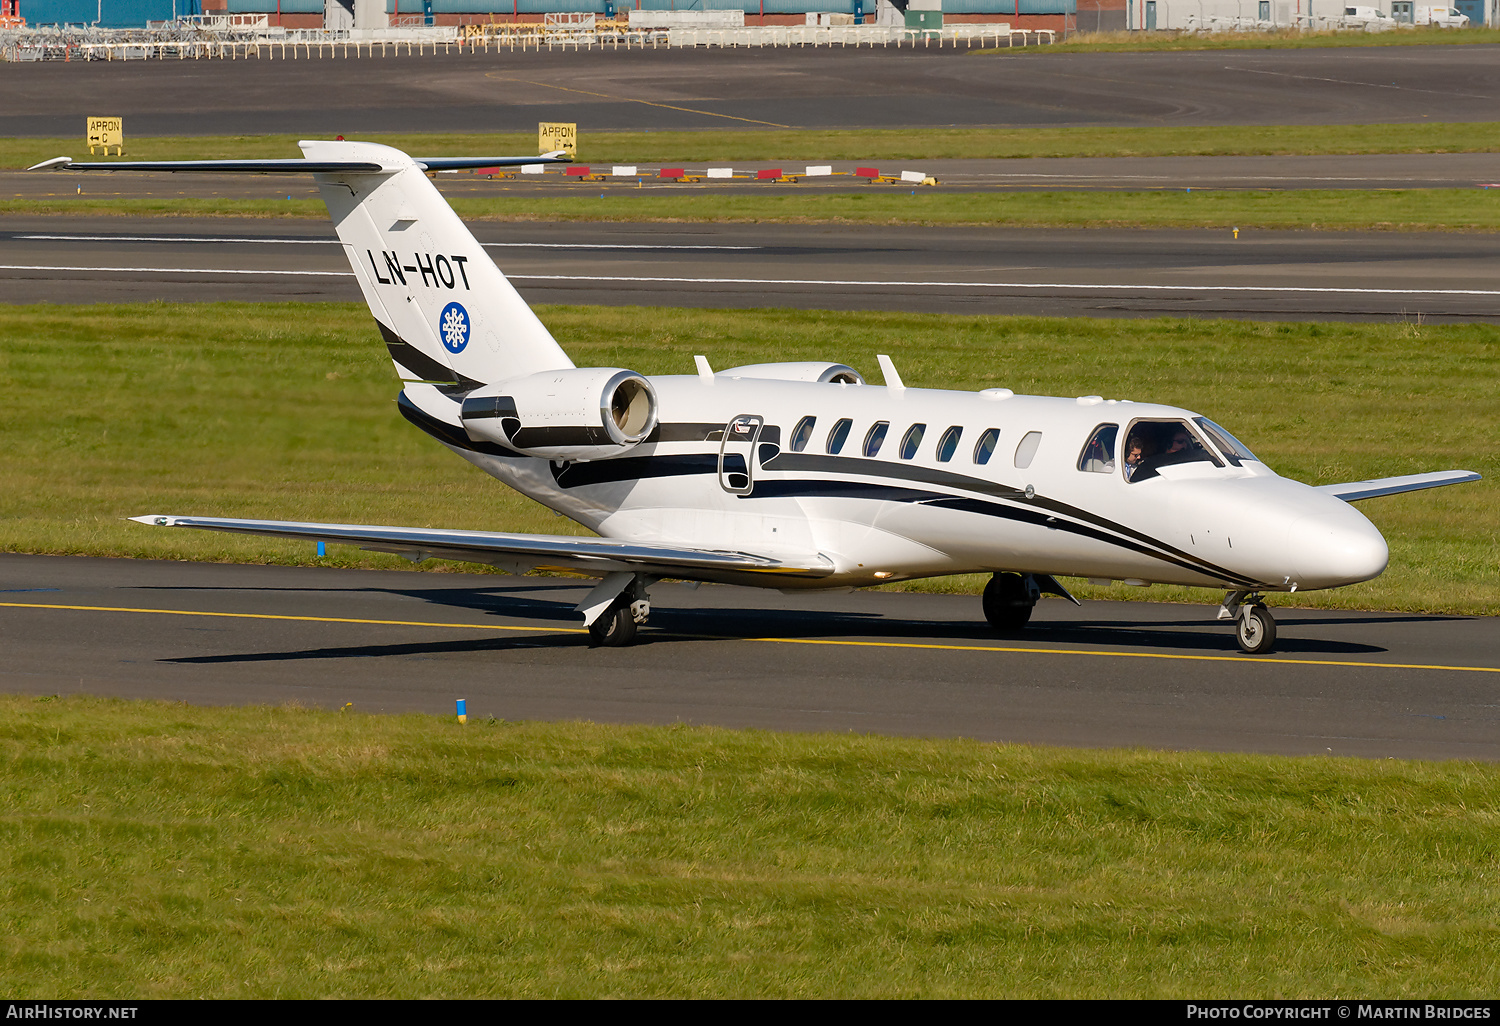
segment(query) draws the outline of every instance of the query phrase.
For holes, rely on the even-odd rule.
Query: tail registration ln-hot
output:
[[[411,423],[500,481],[598,533],[589,538],[153,514],[134,518],[144,524],[345,543],[411,557],[467,560],[521,573],[537,567],[580,571],[601,580],[578,607],[596,644],[627,645],[649,614],[648,587],[665,577],[787,589],[861,586],[948,574],[988,572],[982,610],[999,632],[1023,629],[1041,593],[1069,596],[1057,577],[1214,587],[1227,592],[1219,617],[1234,620],[1242,649],[1262,653],[1275,643],[1275,623],[1260,598],[1267,592],[1335,588],[1376,577],[1388,563],[1386,542],[1353,501],[1478,479],[1477,473],[1453,471],[1315,487],[1279,477],[1226,429],[1194,411],[1143,402],[1016,395],[1002,387],[971,393],[907,387],[888,358],[880,357],[884,386],[868,385],[856,370],[836,362],[763,364],[715,371],[699,356],[695,374],[649,377],[627,368],[576,367],[428,180],[429,172],[536,162],[547,158],[416,158],[375,143],[303,141],[303,160],[72,164],[64,157],[39,168],[313,174],[402,383],[398,408]]]

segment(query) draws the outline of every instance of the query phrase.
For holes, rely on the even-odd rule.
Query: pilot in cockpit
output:
[[[1143,435],[1138,431],[1132,433],[1128,439],[1125,448],[1125,465],[1124,472],[1127,480],[1131,479],[1149,450],[1147,443]]]
[[[1131,442],[1127,442],[1126,478],[1132,481],[1141,481],[1158,476],[1159,468],[1201,460],[1219,462],[1196,438],[1184,422],[1159,423],[1146,422],[1131,428]],[[1131,459],[1136,440],[1140,440],[1140,458]]]

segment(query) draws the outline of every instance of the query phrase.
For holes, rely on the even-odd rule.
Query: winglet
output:
[[[39,163],[25,169],[28,171],[35,171],[64,169],[70,166],[73,162],[72,157],[60,156]]]
[[[881,354],[877,358],[887,388],[892,392],[898,394],[904,392],[905,387],[889,356]]]
[[[706,357],[702,355],[695,355],[694,359],[698,375],[702,383],[710,385],[714,383],[714,373]]]

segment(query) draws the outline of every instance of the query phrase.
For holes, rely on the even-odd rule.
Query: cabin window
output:
[[[805,416],[799,421],[792,434],[790,441],[790,449],[794,452],[800,452],[804,451],[812,435],[817,419],[813,416]]]
[[[1042,436],[1040,432],[1032,431],[1025,434],[1018,445],[1014,457],[1014,466],[1018,469],[1027,469],[1031,464],[1037,452]]]
[[[949,462],[955,454],[962,434],[962,428],[958,426],[950,426],[939,439],[936,455],[939,462]]]
[[[1127,480],[1137,482],[1159,476],[1158,472],[1161,467],[1193,462],[1210,462],[1219,467],[1224,466],[1185,420],[1164,420],[1160,421],[1136,421],[1130,425],[1122,451],[1124,472]]]
[[[1078,463],[1078,470],[1095,473],[1112,473],[1116,467],[1115,448],[1118,432],[1118,424],[1105,424],[1097,427],[1082,450]]]
[[[847,440],[852,424],[851,419],[845,418],[837,421],[829,433],[826,445],[827,454],[834,455],[839,453]]]
[[[1202,417],[1194,417],[1194,421],[1231,464],[1238,466],[1241,461],[1258,461],[1246,446],[1218,424]]]
[[[900,449],[900,459],[909,460],[915,456],[919,448],[927,425],[918,423],[911,426],[902,438]]]
[[[889,422],[881,421],[872,425],[864,440],[863,453],[866,457],[874,457],[879,453],[889,428]]]
[[[980,466],[988,463],[997,446],[1000,433],[999,428],[989,428],[982,433],[975,445],[973,457],[973,461]]]

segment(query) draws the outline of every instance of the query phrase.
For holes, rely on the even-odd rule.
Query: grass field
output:
[[[1275,191],[1033,192],[945,193],[922,189],[851,185],[848,192],[807,191],[793,194],[739,195],[692,192],[665,195],[615,188],[601,194],[580,186],[577,197],[449,196],[452,207],[466,220],[545,221],[816,223],[1007,226],[1012,227],[1120,227],[1315,230],[1500,231],[1500,189]],[[326,218],[326,209],[319,199],[199,199],[176,197],[125,199],[64,195],[49,199],[0,200],[0,216],[116,216]]]
[[[0,389],[7,398],[0,420],[6,442],[0,455],[0,549],[19,551],[241,561],[314,562],[311,546],[275,540],[148,530],[120,518],[154,512],[558,533],[579,529],[475,471],[408,425],[393,408],[397,384],[367,311],[359,306],[221,304],[0,308]],[[1500,334],[1494,327],[972,317],[908,314],[553,307],[538,312],[579,365],[630,367],[645,373],[690,373],[697,352],[719,367],[775,360],[836,359],[873,373],[876,352],[891,352],[909,385],[966,389],[1002,384],[1023,393],[1150,399],[1186,406],[1220,420],[1285,476],[1317,484],[1448,468],[1478,470],[1485,482],[1362,503],[1392,545],[1391,568],[1376,581],[1332,592],[1298,594],[1296,604],[1500,614],[1500,427],[1494,405],[1500,390]],[[1079,585],[1084,595],[1205,599],[1208,593],[1164,588],[1105,590]],[[335,547],[331,561],[346,565],[406,566],[399,558]],[[977,588],[977,578],[951,578],[920,585],[940,590]]]
[[[1449,123],[1411,124],[1133,127],[922,128],[833,130],[596,131],[587,125],[580,138],[579,162],[642,164],[721,161],[794,161],[1052,157],[1111,157],[1206,155],[1489,152],[1500,148],[1500,123]],[[286,158],[300,156],[295,135],[130,137],[124,159],[141,160]],[[528,155],[536,145],[535,133],[375,134],[360,138],[393,146],[419,156]],[[0,168],[24,168],[62,154],[89,160],[80,137],[0,137]]]
[[[1300,49],[1387,46],[1500,44],[1500,29],[1478,27],[1460,30],[1422,27],[1378,33],[1368,33],[1361,30],[1302,32],[1293,29],[1264,33],[1218,33],[1210,35],[1193,35],[1163,32],[1081,32],[1062,43],[1018,50],[1002,48],[972,51],[975,56],[1024,55],[1034,56],[1058,53],[1188,51],[1258,49]],[[1079,16],[1087,22],[1087,11],[1081,11]]]
[[[260,708],[217,710],[166,704],[0,696],[0,861],[3,883],[0,989],[10,998],[619,997],[1492,997],[1500,987],[1495,924],[1500,918],[1500,768],[1484,765],[1140,752],[1087,752],[975,743],[694,729],[522,724]]]

